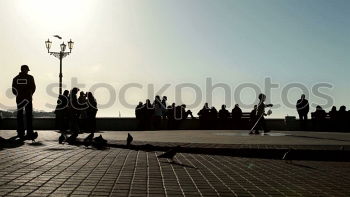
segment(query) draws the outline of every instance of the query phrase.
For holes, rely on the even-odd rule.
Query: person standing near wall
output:
[[[56,123],[56,128],[60,130],[61,132],[65,132],[67,128],[66,124],[68,112],[69,96],[69,91],[67,90],[65,90],[63,94],[58,96],[57,105],[55,111],[56,119],[55,117]]]
[[[33,107],[32,102],[32,97],[36,89],[35,80],[34,82],[34,77],[28,74],[30,68],[26,65],[21,65],[21,72],[17,76],[13,78],[12,85],[12,93],[16,96],[17,112],[17,135],[21,140],[32,139],[34,135],[34,132],[32,126]],[[23,117],[24,110],[25,112],[26,124],[27,134],[25,135],[24,115]]]
[[[88,131],[90,131],[92,133],[96,132],[96,117],[98,109],[97,106],[97,102],[94,96],[91,92],[87,92],[87,98],[88,108],[86,109],[87,119],[87,123],[86,121]]]
[[[296,104],[296,108],[298,113],[301,127],[306,127],[308,117],[309,109],[309,103],[307,99],[305,99],[305,95],[303,94],[302,94],[300,99],[298,100]]]

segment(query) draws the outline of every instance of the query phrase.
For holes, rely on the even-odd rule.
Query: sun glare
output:
[[[68,27],[78,23],[84,22],[88,16],[89,12],[93,7],[92,5],[94,1],[86,0],[62,0],[58,1],[52,0],[18,0],[16,8],[17,8],[18,15],[24,18],[33,25],[45,26],[47,28]]]

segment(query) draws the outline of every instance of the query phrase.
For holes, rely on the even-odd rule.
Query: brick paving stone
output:
[[[280,160],[236,157],[199,154],[181,153],[177,154],[173,162],[166,159],[159,159],[155,157],[163,152],[148,152],[116,148],[112,148],[101,151],[88,148],[65,145],[61,145],[51,141],[45,141],[39,146],[34,146],[27,144],[17,148],[0,150],[0,196],[133,196],[144,196],[148,197],[159,196],[288,196],[350,196],[350,162],[296,161],[289,163]],[[262,148],[269,148],[275,146],[251,146]],[[213,146],[211,143],[203,146]]]

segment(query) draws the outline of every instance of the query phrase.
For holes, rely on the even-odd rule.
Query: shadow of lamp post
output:
[[[62,59],[71,53],[74,43],[70,38],[70,41],[68,43],[69,52],[65,52],[66,48],[66,44],[64,42],[61,44],[60,45],[61,51],[59,52],[50,52],[50,47],[51,49],[52,42],[48,39],[49,40],[45,41],[45,44],[49,54],[54,56],[60,60],[60,65],[59,82],[59,95],[63,94],[62,93],[62,76],[63,78],[62,71]]]

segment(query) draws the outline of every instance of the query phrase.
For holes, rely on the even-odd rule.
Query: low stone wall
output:
[[[218,120],[216,121],[207,121],[203,124],[199,119],[188,119],[177,122],[175,128],[170,128],[168,120],[162,120],[160,127],[161,130],[167,130],[171,129],[184,130],[214,129],[218,130],[221,129],[230,130],[232,129],[249,130],[252,126],[248,118],[243,118],[239,124],[231,120],[223,121]],[[301,130],[324,131],[336,131],[345,132],[350,131],[350,125],[348,124],[339,126],[339,125],[332,122],[328,119],[318,122],[312,120],[308,120],[307,123],[302,126],[298,120],[272,119],[266,119],[266,123],[269,129],[274,130]],[[140,130],[139,125],[140,124],[138,120],[134,118],[97,118],[96,124],[98,130],[113,131],[127,131]],[[35,130],[53,130],[57,129],[55,125],[55,118],[33,118],[33,126]],[[16,130],[17,126],[16,119],[14,118],[5,118],[0,120],[0,130]]]
[[[231,120],[223,121],[225,122],[219,120],[210,122],[206,121],[205,125],[201,124],[202,122],[198,119],[191,119],[183,120],[176,123],[177,127],[172,129],[187,130],[210,129],[238,129],[247,130],[251,128],[251,124],[247,118],[243,118],[239,125]],[[330,121],[328,120],[322,121],[322,125],[315,125],[315,122],[308,120],[306,127],[300,127],[299,121],[295,120],[287,121],[283,119],[266,119],[266,123],[269,129],[274,130],[334,130]],[[119,131],[117,130],[125,131],[140,130],[138,126],[140,122],[134,118],[97,118],[97,129],[100,130],[113,131],[111,130]],[[33,126],[35,130],[53,130],[57,129],[55,125],[55,118],[33,118]],[[0,129],[5,130],[16,130],[16,118],[6,118],[0,120]],[[162,120],[160,128],[161,130],[170,129],[168,120]]]

